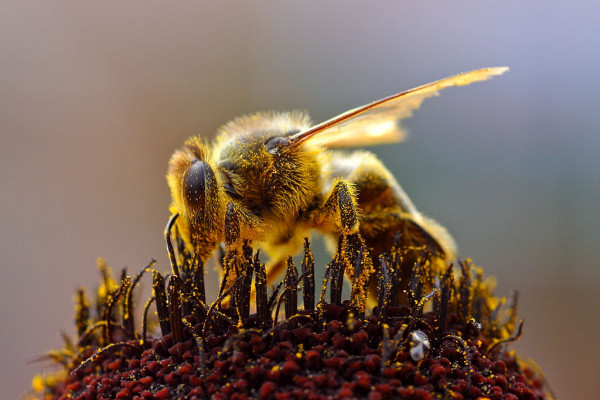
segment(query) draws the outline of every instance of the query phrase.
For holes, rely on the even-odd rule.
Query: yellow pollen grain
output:
[[[45,386],[43,377],[40,375],[35,375],[32,380],[32,387],[34,391],[40,393],[44,391]]]

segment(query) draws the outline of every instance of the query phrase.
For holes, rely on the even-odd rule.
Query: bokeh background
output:
[[[520,290],[520,314],[525,320],[523,338],[513,346],[522,356],[534,358],[545,371],[559,399],[595,398],[599,373],[600,290],[600,187],[599,8],[595,1],[510,1],[496,2],[466,1],[441,2],[275,1],[253,2],[51,2],[5,1],[0,4],[0,319],[1,399],[15,399],[27,390],[33,373],[50,370],[46,364],[30,361],[61,342],[60,329],[72,333],[72,297],[79,283],[91,291],[98,280],[94,259],[103,255],[111,266],[136,271],[156,256],[160,270],[169,269],[162,234],[168,215],[169,194],[164,177],[169,156],[189,135],[212,135],[219,125],[239,114],[268,109],[307,109],[317,122],[374,99],[476,67],[508,65],[512,71],[492,81],[445,90],[439,98],[428,100],[407,124],[412,134],[404,144],[374,148],[422,211],[438,220],[454,234],[461,251],[498,278],[498,294]]]

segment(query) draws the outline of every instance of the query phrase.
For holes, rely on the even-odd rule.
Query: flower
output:
[[[180,237],[176,237],[178,252],[172,251],[173,274],[164,275],[153,269],[154,260],[132,278],[123,271],[119,285],[112,277],[109,269],[103,262],[99,263],[103,278],[92,308],[83,289],[79,289],[76,299],[77,342],[67,341],[64,349],[50,356],[62,366],[59,374],[34,378],[34,389],[43,399],[227,399],[287,399],[364,398],[373,399],[476,399],[544,399],[553,397],[539,369],[531,362],[519,357],[506,347],[521,336],[523,321],[516,320],[517,295],[508,300],[493,296],[494,280],[483,278],[483,271],[468,260],[450,266],[425,251],[392,246],[383,258],[378,273],[377,293],[368,296],[369,276],[372,272],[366,248],[361,247],[354,258],[350,259],[348,244],[361,238],[341,238],[332,260],[326,268],[319,295],[315,295],[314,259],[307,239],[300,273],[289,257],[284,280],[269,292],[265,266],[249,243],[227,250],[220,259],[224,272],[218,298],[209,304],[206,299],[203,267]],[[153,296],[145,304],[142,326],[136,329],[134,322],[133,292],[143,273],[153,271]],[[159,327],[156,335],[149,335],[150,322],[147,316],[151,303],[155,303]],[[352,279],[350,299],[341,299],[345,272]],[[407,267],[407,260],[411,260],[410,281],[400,283],[400,271]]]

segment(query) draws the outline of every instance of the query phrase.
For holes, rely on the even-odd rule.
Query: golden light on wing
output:
[[[467,85],[474,82],[486,80],[507,71],[509,67],[495,67],[474,70],[456,75],[408,90],[348,111],[293,136],[290,140],[300,143],[310,139],[311,143],[329,147],[363,146],[401,141],[406,137],[406,133],[400,125],[399,120],[412,116],[413,111],[418,109],[424,99],[438,95],[439,90],[452,86],[458,86]]]
[[[330,127],[316,135],[310,138],[310,143],[314,145],[329,147],[357,147],[366,146],[384,143],[399,142],[403,141],[407,135],[407,133],[400,124],[396,115],[390,113],[389,115],[377,117],[372,116],[361,117],[363,116],[356,117],[348,121],[348,123],[341,123]]]

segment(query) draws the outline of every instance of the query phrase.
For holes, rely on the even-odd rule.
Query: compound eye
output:
[[[184,177],[184,196],[188,204],[198,207],[203,207],[205,202],[205,190],[206,176],[207,172],[210,168],[204,161],[196,160],[188,169]]]
[[[268,152],[273,155],[277,154],[280,150],[282,148],[286,147],[290,145],[290,139],[287,137],[274,137],[269,139],[265,142],[265,146]]]

